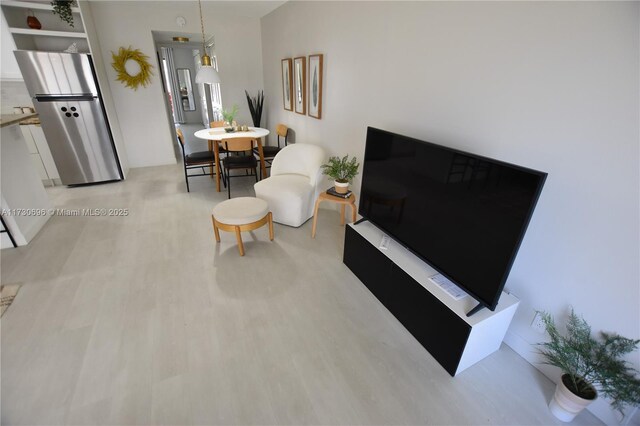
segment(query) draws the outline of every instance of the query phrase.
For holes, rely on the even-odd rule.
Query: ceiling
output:
[[[202,0],[203,6],[208,3],[215,3],[216,11],[217,9],[220,13],[255,18],[262,18],[288,1],[285,0],[279,0],[275,1],[269,0],[260,0],[246,1],[242,0],[230,1],[206,0]],[[49,3],[51,0],[29,0],[35,2],[42,2]],[[127,0],[130,1],[144,2],[149,0]],[[196,2],[196,0],[180,0],[186,2]],[[88,0],[92,2],[104,1],[106,0]],[[107,0],[111,2],[113,0]]]
[[[226,12],[248,17],[261,18],[287,2],[286,0],[282,1],[272,1],[268,0],[260,1],[226,1],[202,0],[203,3],[213,2],[215,1],[217,8],[220,8]]]

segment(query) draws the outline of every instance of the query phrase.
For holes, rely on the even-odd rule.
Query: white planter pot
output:
[[[597,396],[592,399],[585,399],[576,395],[567,388],[561,378],[557,385],[556,390],[552,399],[549,404],[549,409],[555,417],[564,422],[571,422],[581,411],[595,400]]]
[[[343,194],[346,194],[348,190],[349,186],[349,183],[344,183],[336,181],[334,181],[334,184],[336,192]]]

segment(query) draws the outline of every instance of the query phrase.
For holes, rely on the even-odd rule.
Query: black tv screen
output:
[[[495,309],[546,178],[546,173],[533,170],[450,148],[369,127],[367,133],[359,213],[424,260],[435,269],[462,288],[486,308]]]

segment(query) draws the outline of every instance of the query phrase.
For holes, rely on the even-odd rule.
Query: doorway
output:
[[[201,56],[203,52],[203,44],[193,41],[180,42],[171,40],[177,35],[172,33],[152,31],[153,35],[161,74],[166,105],[174,124],[200,124],[206,127],[212,121],[216,121],[221,118],[222,102],[221,97],[220,84],[199,84],[195,83],[195,77],[201,66]],[[211,57],[213,66],[217,69],[218,65],[212,37],[205,44],[206,53]],[[196,34],[188,34],[180,33],[180,39],[196,40],[201,37]]]

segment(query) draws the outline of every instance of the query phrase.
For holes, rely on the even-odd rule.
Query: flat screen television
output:
[[[369,127],[367,133],[359,211],[360,215],[377,226],[464,290],[479,302],[478,307],[495,309],[547,176],[545,173],[462,151]]]

